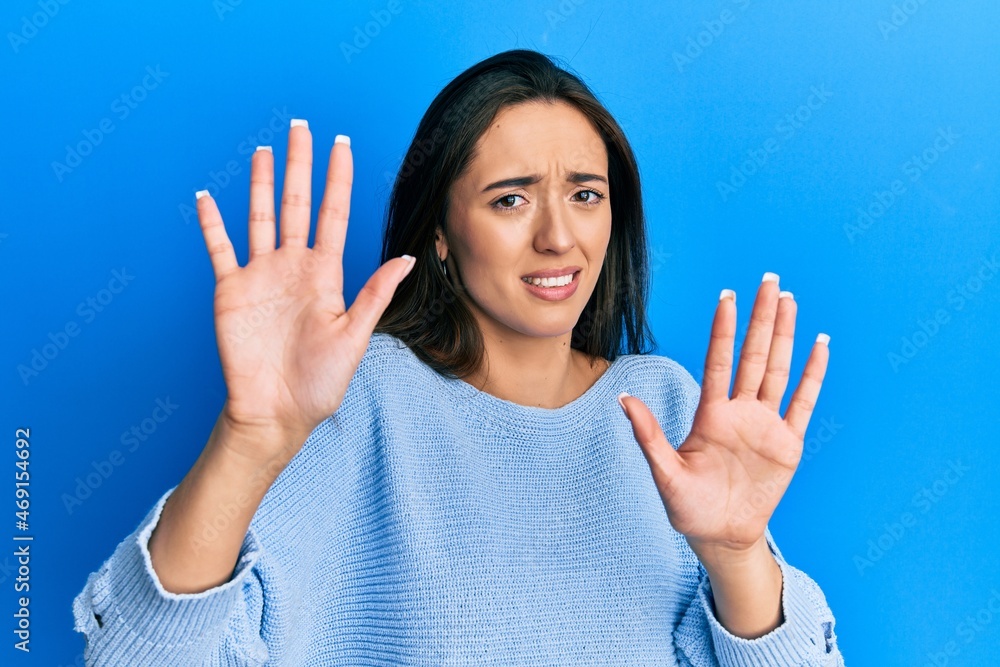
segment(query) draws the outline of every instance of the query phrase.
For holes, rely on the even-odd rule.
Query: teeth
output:
[[[573,278],[573,274],[569,274],[564,276],[547,278],[522,278],[522,280],[536,286],[549,287],[557,287],[566,285],[572,282]]]

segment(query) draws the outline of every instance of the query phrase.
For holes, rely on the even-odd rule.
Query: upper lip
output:
[[[521,278],[539,278],[558,277],[573,274],[582,269],[577,266],[570,266],[561,268],[540,270],[523,276]]]

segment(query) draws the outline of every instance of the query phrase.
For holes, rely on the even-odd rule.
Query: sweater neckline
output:
[[[578,422],[583,417],[592,418],[598,413],[608,409],[608,404],[614,397],[610,389],[616,385],[618,377],[622,373],[629,355],[619,355],[588,389],[579,396],[568,403],[557,408],[548,408],[524,405],[495,396],[459,378],[447,380],[447,385],[469,409],[497,416],[510,425],[519,425],[543,423],[569,423]]]

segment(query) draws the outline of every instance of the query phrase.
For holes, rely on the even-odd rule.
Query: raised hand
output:
[[[826,334],[819,335],[783,419],[778,412],[788,381],[797,306],[790,293],[779,291],[777,275],[767,273],[759,289],[730,398],[736,318],[735,293],[724,289],[717,307],[711,333],[700,400],[689,435],[676,451],[666,438],[654,415],[640,399],[628,395],[620,400],[633,426],[634,435],[648,462],[672,526],[683,535],[699,558],[748,553],[762,542],[767,524],[790,482],[800,460],[804,437],[826,370],[829,353]]]
[[[312,137],[305,121],[293,121],[289,131],[286,173],[280,212],[280,243],[275,247],[274,162],[271,150],[258,150],[252,158],[249,223],[249,262],[240,268],[215,201],[206,192],[198,193],[197,212],[216,279],[214,306],[217,340],[228,396],[221,416],[234,427],[293,434],[299,448],[313,428],[337,410],[365,351],[378,320],[399,284],[413,266],[413,259],[393,258],[381,266],[366,282],[350,309],[345,309],[342,260],[348,221],[353,174],[352,154],[348,137],[338,137],[331,150],[325,190],[319,212],[314,247],[308,247],[311,213]],[[280,438],[259,438],[250,451],[239,453],[264,464],[279,458],[287,463],[296,452],[275,450]]]

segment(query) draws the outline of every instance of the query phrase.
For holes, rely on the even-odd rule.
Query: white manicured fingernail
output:
[[[291,119],[290,123],[290,127],[301,126],[308,128],[308,121],[301,119]]]
[[[816,339],[816,343],[817,342],[823,343],[825,345],[829,345],[830,336],[825,333],[819,333]]]
[[[209,191],[207,190],[199,190],[201,191],[196,191],[196,200],[209,195]]]
[[[719,301],[727,297],[732,297],[735,304],[736,296],[735,291],[731,289],[723,289],[720,294]]]
[[[338,134],[335,138],[335,143],[343,143],[350,147],[351,144],[350,137],[346,135]]]
[[[779,299],[781,298],[785,298],[785,297],[794,299],[793,294],[792,292],[788,291],[783,291],[779,292]]]
[[[407,261],[407,265],[402,275],[401,279],[406,277],[412,270],[415,264],[415,257],[405,254],[400,256]]]
[[[762,278],[762,282],[770,281],[779,282],[779,275],[772,272],[765,272]]]
[[[272,152],[273,154],[272,147],[270,146],[265,146],[261,145],[256,147],[256,151],[254,152],[261,151],[265,151]]]
[[[621,392],[617,397],[619,404],[624,412],[628,417],[628,411],[624,404],[622,398],[630,396],[627,392]]]

